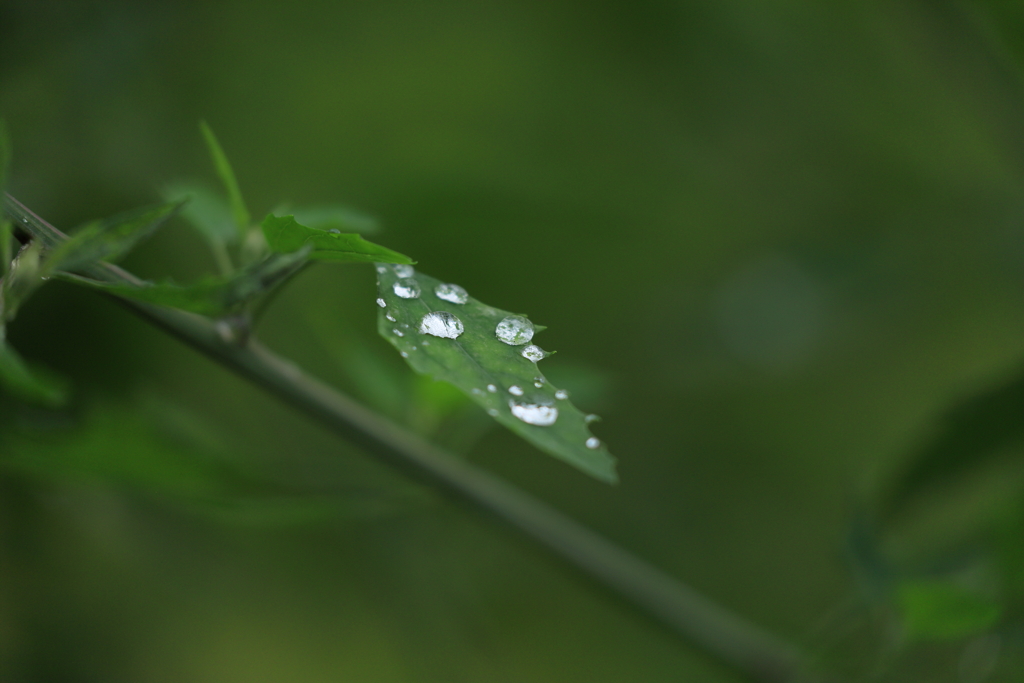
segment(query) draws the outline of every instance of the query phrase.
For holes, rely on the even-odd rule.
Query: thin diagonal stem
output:
[[[291,362],[280,357],[253,339],[242,346],[226,342],[209,319],[179,311],[121,299],[129,309],[211,358],[322,423],[350,441],[421,480],[458,497],[501,518],[605,586],[612,589],[693,644],[755,681],[770,683],[820,681],[794,646],[735,614],[543,502],[492,475],[450,455],[303,372]],[[18,226],[49,248],[67,238],[7,194],[4,207]],[[87,276],[110,282],[138,282],[137,278],[116,266],[101,264],[88,269]]]

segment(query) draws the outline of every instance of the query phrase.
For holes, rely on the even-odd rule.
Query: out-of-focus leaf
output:
[[[573,406],[564,393],[548,382],[527,354],[544,352],[530,343],[530,335],[518,334],[514,345],[500,341],[496,334],[499,324],[510,317],[523,322],[521,317],[488,306],[467,295],[464,291],[403,266],[391,267],[378,263],[380,309],[378,323],[379,333],[399,350],[413,369],[456,386],[500,423],[546,452],[603,481],[616,482],[615,461],[603,444],[590,433],[586,415]]]
[[[67,383],[44,369],[32,369],[3,337],[3,331],[0,327],[0,385],[9,392],[25,401],[49,407],[58,407],[66,403],[68,396]]]
[[[151,207],[141,208],[88,224],[76,232],[66,241],[57,246],[47,257],[45,267],[49,275],[57,270],[74,271],[101,261],[112,261],[126,254],[143,240],[150,236],[181,208],[182,202],[174,202]]]
[[[1000,606],[990,599],[950,581],[930,579],[905,581],[898,587],[897,602],[902,619],[905,634],[909,640],[946,640],[962,638],[988,630],[999,620],[1002,611]]]
[[[237,310],[246,303],[269,291],[295,273],[307,260],[312,247],[308,247],[286,254],[274,254],[263,261],[244,268],[229,278],[208,278],[198,283],[190,285],[146,282],[138,285],[102,282],[72,275],[61,275],[65,280],[122,297],[210,316],[219,316]]]
[[[244,237],[250,225],[250,215],[242,197],[235,175],[228,159],[212,130],[205,121],[201,121],[200,125],[203,136],[216,169],[217,173],[225,187],[228,197],[236,227],[240,236]]]
[[[1005,452],[1004,448],[1024,439],[1024,373],[1020,373],[1007,382],[989,391],[968,399],[951,408],[941,421],[938,430],[911,458],[907,467],[890,488],[884,512],[891,515],[898,511],[918,493],[931,485],[960,476],[988,462],[991,457]]]
[[[230,206],[220,195],[198,182],[181,181],[165,186],[161,193],[165,200],[178,202],[187,200],[180,212],[181,216],[187,221],[210,243],[217,245],[236,242],[239,236],[234,222]]]
[[[294,251],[308,244],[313,246],[312,259],[336,262],[359,262],[366,263],[377,262],[407,264],[414,263],[410,258],[394,251],[370,242],[355,234],[339,233],[308,227],[297,222],[293,215],[280,217],[270,214],[262,223],[263,233],[271,250],[277,252],[286,253]]]
[[[315,205],[317,206],[298,207],[287,212],[292,214],[297,222],[308,227],[326,231],[337,230],[343,233],[351,233],[372,234],[379,231],[379,226],[376,220],[370,216],[341,205]]]

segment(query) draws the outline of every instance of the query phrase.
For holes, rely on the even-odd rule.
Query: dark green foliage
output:
[[[193,285],[145,282],[137,284],[99,282],[91,279],[67,275],[63,276],[66,280],[125,298],[179,309],[208,316],[219,316],[238,311],[243,305],[268,292],[294,274],[306,263],[311,247],[307,247],[288,254],[272,254],[261,262],[245,267],[229,277],[209,277]]]
[[[347,234],[309,227],[298,223],[292,215],[279,217],[272,214],[266,217],[262,224],[264,236],[271,250],[283,253],[289,253],[299,249],[306,245],[312,245],[313,250],[309,257],[314,260],[348,263],[363,263],[378,262],[408,264],[414,263],[410,258],[394,251],[367,241],[357,234]]]
[[[0,386],[12,394],[28,402],[50,407],[56,407],[64,404],[68,398],[68,388],[66,382],[44,369],[31,369],[10,344],[0,334]]]
[[[1024,373],[1016,372],[1010,381],[981,394],[969,398],[951,407],[940,421],[935,434],[911,457],[905,470],[892,485],[885,506],[886,514],[893,514],[900,510],[919,493],[934,485],[953,480],[985,465],[992,457],[1007,454],[1008,448],[1024,440]]]
[[[381,264],[378,268],[380,298],[387,305],[378,311],[378,329],[381,335],[399,350],[413,369],[456,386],[504,426],[544,451],[603,481],[611,483],[616,482],[615,460],[602,443],[596,448],[587,448],[587,441],[592,438],[585,415],[568,400],[555,398],[557,388],[545,379],[535,362],[522,356],[523,345],[513,346],[499,341],[494,334],[497,324],[512,313],[491,307],[471,297],[462,305],[436,297],[435,290],[443,281],[417,272],[415,278],[421,290],[420,297],[402,298],[395,293],[394,286],[400,278],[393,268]],[[464,332],[455,339],[442,338],[419,332],[425,314],[441,310],[456,316],[464,326]],[[558,416],[554,424],[547,426],[528,425],[513,415],[510,409],[510,401],[558,408]],[[510,387],[518,387],[523,393],[519,396],[509,394]]]
[[[77,271],[102,261],[115,261],[126,254],[161,227],[180,210],[184,202],[179,201],[129,211],[112,217],[87,224],[72,234],[68,240],[54,249],[47,257],[45,263],[46,276],[58,271]]]

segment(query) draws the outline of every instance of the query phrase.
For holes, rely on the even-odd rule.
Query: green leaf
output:
[[[0,384],[9,392],[25,401],[49,407],[59,407],[67,401],[68,396],[67,383],[46,370],[31,369],[11,345],[2,339],[2,329],[0,329]]]
[[[378,262],[408,264],[414,263],[410,258],[394,251],[370,242],[355,234],[338,233],[309,227],[298,223],[292,215],[279,217],[272,214],[266,217],[262,223],[263,233],[271,250],[276,252],[287,253],[298,249],[308,244],[314,246],[310,259],[337,262],[360,262],[365,263]]]
[[[902,617],[905,634],[910,640],[949,640],[961,638],[989,630],[999,619],[1002,611],[999,605],[988,598],[949,581],[933,579],[906,581],[900,585],[897,594],[897,602]]]
[[[172,283],[156,283],[148,282],[137,285],[121,283],[108,283],[72,275],[60,275],[67,281],[102,291],[120,297],[169,307],[209,316],[220,316],[239,309],[243,305],[274,288],[300,269],[306,262],[312,247],[308,247],[289,254],[274,254],[262,261],[242,269],[230,277],[208,278],[196,284],[183,286]]]
[[[187,200],[180,212],[182,217],[188,222],[210,243],[218,245],[236,242],[239,236],[233,221],[231,209],[228,204],[220,195],[198,182],[180,181],[166,185],[161,193],[166,201],[179,201]]]
[[[308,227],[326,231],[337,230],[343,233],[352,233],[371,234],[379,231],[379,225],[373,217],[341,205],[313,205],[315,206],[299,207],[287,212],[292,214],[297,222]]]
[[[113,261],[126,254],[142,241],[150,236],[181,208],[182,202],[176,202],[138,209],[87,224],[76,232],[66,241],[55,247],[46,260],[44,267],[47,275],[59,270],[74,271],[101,261]]]
[[[399,350],[413,369],[456,386],[500,423],[546,452],[605,482],[617,482],[614,457],[590,434],[587,417],[546,380],[535,362],[521,355],[528,344],[510,345],[496,338],[496,326],[512,313],[490,307],[468,296],[463,304],[439,298],[436,293],[441,281],[417,272],[414,278],[421,294],[413,298],[404,298],[395,292],[410,293],[403,285],[413,285],[400,277],[412,272],[412,268],[396,268],[378,264],[380,302],[385,306],[379,310],[378,327],[380,334]],[[453,339],[420,332],[425,316],[435,312],[454,315],[464,330]],[[535,422],[530,424],[513,414],[513,408]],[[535,423],[549,421],[555,421],[545,427]]]
[[[212,130],[205,121],[201,121],[200,126],[202,133],[218,175],[225,187],[231,207],[236,227],[240,236],[244,237],[250,225],[250,215],[242,197],[235,175],[229,161]]]
[[[914,496],[933,485],[962,478],[968,472],[989,463],[992,458],[1007,452],[1006,447],[1024,440],[1024,373],[1019,373],[1003,384],[954,405],[941,420],[935,434],[920,447],[910,459],[908,465],[890,487],[884,511],[891,516],[902,509]]]

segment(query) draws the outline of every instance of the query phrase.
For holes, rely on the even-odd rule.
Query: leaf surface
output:
[[[201,121],[200,126],[202,133],[218,175],[225,187],[236,227],[240,236],[245,236],[250,224],[250,215],[243,199],[232,167],[227,157],[212,130],[205,121]]]
[[[385,306],[379,309],[378,325],[379,333],[399,351],[415,371],[449,383],[459,388],[498,422],[547,453],[572,465],[601,481],[616,483],[615,459],[589,431],[587,416],[573,405],[541,373],[536,363],[522,355],[528,344],[510,345],[499,340],[496,335],[497,326],[512,313],[491,307],[467,296],[463,305],[437,297],[437,287],[446,283],[418,272],[413,277],[421,293],[415,298],[404,298],[399,292],[408,294],[410,284],[401,270],[378,263],[378,295]],[[422,332],[425,316],[436,312],[451,314],[461,323],[463,330],[454,340]],[[553,410],[557,412],[552,424],[529,424],[512,413],[514,409],[541,422],[551,420]],[[432,315],[426,322],[438,319]]]
[[[279,217],[271,214],[262,223],[263,232],[268,245],[273,252],[288,253],[301,248],[306,245],[312,245],[311,259],[336,262],[356,262],[367,263],[378,262],[408,264],[414,263],[410,258],[387,248],[368,241],[356,234],[341,233],[309,227],[301,224],[291,215]]]
[[[274,254],[259,263],[246,267],[230,277],[208,278],[195,284],[182,286],[172,283],[156,283],[148,282],[138,285],[102,282],[73,275],[61,275],[65,280],[122,297],[183,310],[207,316],[219,316],[230,312],[272,289],[298,270],[306,261],[311,249],[307,247],[288,254]]]

